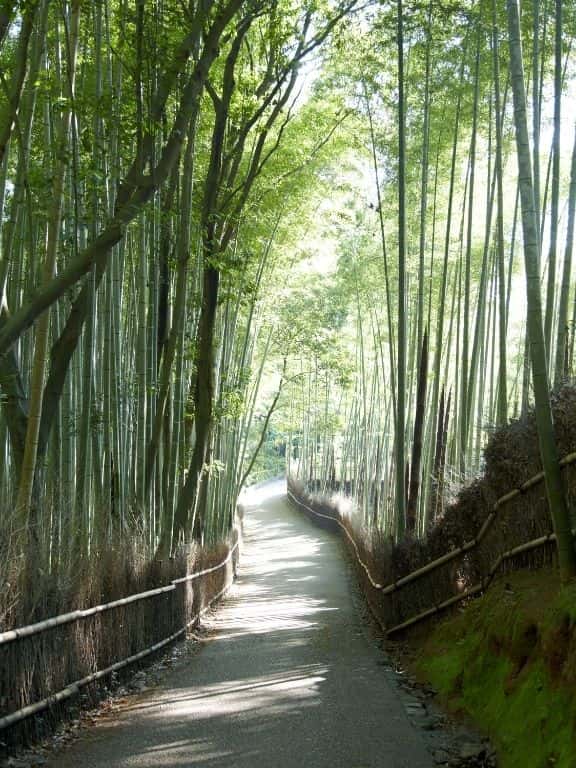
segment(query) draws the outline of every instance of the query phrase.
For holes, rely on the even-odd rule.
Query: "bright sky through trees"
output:
[[[485,0],[380,3],[214,0],[200,5],[173,0],[8,3],[0,21],[0,65],[5,74],[0,113],[0,291],[0,501],[8,567],[33,583],[38,568],[63,585],[74,568],[126,543],[144,560],[180,553],[193,542],[212,544],[228,536],[241,483],[289,470],[323,490],[339,487],[355,498],[364,525],[394,535],[423,533],[458,488],[480,472],[486,437],[534,402],[524,314],[522,213],[519,201],[508,26],[503,4]],[[539,228],[548,379],[557,384],[573,375],[576,307],[568,221],[576,186],[570,184],[575,105],[575,9],[536,1],[522,4],[521,26],[530,136]],[[553,135],[560,135],[560,150],[551,153]]]

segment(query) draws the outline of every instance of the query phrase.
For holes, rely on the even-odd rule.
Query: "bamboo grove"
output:
[[[249,455],[245,428],[257,382],[250,372],[256,341],[269,330],[257,306],[284,195],[289,195],[293,175],[320,153],[331,123],[321,117],[293,149],[282,152],[283,136],[295,132],[298,70],[349,12],[349,6],[230,0],[226,2],[29,0],[2,4],[1,52],[3,81],[0,133],[2,236],[0,283],[2,287],[1,348],[0,490],[3,580],[12,581],[24,569],[29,584],[50,574],[72,574],[83,559],[96,559],[128,539],[136,543],[145,558],[166,558],[191,539],[208,545],[228,536]]]
[[[568,2],[541,2],[505,3],[488,1],[473,3],[394,3],[375,11],[369,35],[352,29],[340,36],[331,53],[332,80],[351,94],[358,122],[355,153],[363,152],[369,180],[347,194],[349,219],[343,227],[341,211],[333,217],[342,232],[335,246],[338,254],[331,276],[325,278],[324,311],[314,308],[316,321],[334,327],[330,304],[337,300],[342,310],[331,348],[317,346],[298,356],[303,376],[283,414],[290,470],[320,493],[343,489],[355,499],[364,526],[395,536],[424,532],[459,488],[482,470],[482,450],[491,432],[536,406],[544,465],[548,473],[548,493],[557,532],[564,532],[566,571],[573,569],[574,555],[569,516],[557,469],[549,391],[573,378],[576,307],[572,267],[576,182],[576,142],[574,118],[574,6]],[[358,54],[351,64],[348,52],[351,46]]]
[[[544,391],[573,374],[576,303],[571,272],[576,199],[576,154],[567,145],[567,124],[573,119],[575,14],[571,4],[550,0],[524,2],[517,23],[521,51],[508,24],[518,4],[484,0],[367,3],[323,0],[7,0],[0,4],[0,292],[0,558],[3,580],[73,575],[80,561],[96,561],[128,540],[148,559],[165,559],[192,541],[210,545],[229,535],[239,490],[247,482],[287,468],[321,489],[344,487],[356,499],[366,525],[395,535],[424,530],[455,486],[478,472],[487,432],[530,407],[532,394],[525,287],[518,303],[526,238],[521,149],[514,144],[519,104],[527,102],[536,236],[530,279],[543,294]]]

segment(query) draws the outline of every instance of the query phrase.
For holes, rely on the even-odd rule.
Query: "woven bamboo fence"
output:
[[[215,565],[173,580],[167,585],[89,608],[59,615],[46,620],[0,633],[0,737],[5,745],[19,743],[43,735],[63,713],[62,704],[85,689],[94,692],[97,684],[105,678],[147,658],[185,635],[187,631],[229,588],[235,576],[239,553],[239,534],[237,530],[222,559]],[[30,718],[45,712],[45,718]]]
[[[503,495],[487,507],[488,511],[476,535],[421,566],[403,573],[401,563],[394,578],[385,580],[391,566],[381,561],[387,557],[393,559],[394,547],[370,540],[365,531],[355,528],[350,518],[340,513],[337,501],[309,495],[295,480],[289,480],[288,498],[316,521],[323,525],[341,530],[357,564],[369,601],[383,623],[388,636],[398,633],[466,599],[482,593],[499,572],[526,567],[539,568],[555,560],[555,541],[545,493],[543,472],[539,472],[520,486]],[[560,463],[565,475],[565,485],[573,508],[576,479],[576,452],[563,457]],[[424,546],[414,540],[412,547]]]

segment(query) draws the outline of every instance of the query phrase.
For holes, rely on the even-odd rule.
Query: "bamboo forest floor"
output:
[[[431,737],[443,738],[421,701],[396,682],[400,676],[382,649],[359,596],[352,569],[346,561],[338,537],[316,528],[287,504],[283,482],[260,489],[261,499],[254,498],[245,513],[245,538],[238,579],[225,601],[204,623],[200,641],[186,641],[193,650],[182,654],[174,666],[162,676],[158,685],[128,699],[126,704],[99,718],[68,746],[59,749],[48,758],[50,768],[77,768],[208,766],[311,768],[430,768],[437,764],[452,765],[449,746]]]

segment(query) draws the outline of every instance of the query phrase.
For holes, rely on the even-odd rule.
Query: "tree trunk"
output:
[[[512,85],[514,100],[514,116],[520,185],[528,309],[527,323],[536,409],[536,416],[541,458],[545,476],[546,488],[557,544],[561,578],[565,581],[576,575],[576,553],[567,503],[563,487],[557,452],[549,393],[545,341],[542,323],[539,264],[539,241],[528,135],[519,13],[517,0],[507,0],[507,7]]]
[[[410,532],[414,532],[416,525],[420,480],[422,445],[427,384],[428,368],[428,335],[426,330],[424,334],[420,359],[420,366],[418,382],[416,409],[414,425],[414,435],[412,451],[411,471],[409,489],[407,509],[407,527]]]
[[[405,411],[406,381],[406,250],[405,242],[406,232],[405,147],[405,128],[403,26],[403,9],[402,0],[398,0],[397,8],[398,20],[398,134],[399,149],[398,164],[398,190],[399,196],[398,219],[398,350],[397,409],[396,432],[396,507],[397,521],[396,532],[399,539],[403,535],[406,525],[406,500],[404,476],[405,458],[405,439],[406,417]]]
[[[568,218],[562,280],[558,316],[558,324],[556,348],[554,383],[557,387],[568,374],[568,367],[565,363],[566,351],[568,347],[569,330],[568,323],[568,306],[575,227],[576,201],[576,129],[572,154],[568,206]]]

